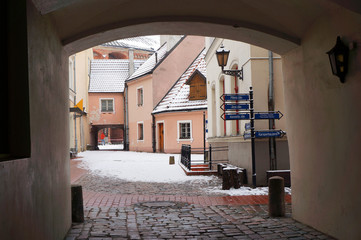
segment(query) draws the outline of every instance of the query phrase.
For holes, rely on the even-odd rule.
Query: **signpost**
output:
[[[262,120],[275,119],[280,120],[284,115],[279,111],[255,112],[253,106],[253,90],[251,86],[249,93],[235,94],[224,94],[220,97],[223,102],[221,108],[224,112],[221,117],[224,120],[250,120],[250,122],[245,124],[245,128],[244,139],[251,139],[252,161],[252,181],[253,187],[256,187],[256,173],[255,150],[255,138],[282,137],[285,135],[285,132],[281,130],[263,130],[255,131],[254,124],[254,120]]]

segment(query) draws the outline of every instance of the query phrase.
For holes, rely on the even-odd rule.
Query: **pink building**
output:
[[[206,65],[204,59],[204,52],[203,50],[186,71],[157,105],[152,113],[155,119],[155,126],[156,152],[179,153],[182,144],[188,144],[192,146],[192,149],[199,148],[199,151],[206,146],[205,135],[205,120],[207,116],[207,107],[206,74]]]
[[[114,144],[123,143],[124,135],[124,81],[129,75],[129,59],[108,60],[92,60],[91,65],[89,89],[88,93],[89,99],[89,111],[88,115],[91,128],[91,144],[95,149],[101,141],[100,139],[101,133],[105,133],[105,143],[109,143]],[[135,68],[137,68],[145,61],[135,60],[134,63]]]
[[[189,67],[197,57],[204,47],[204,37],[194,36],[185,36],[179,41],[168,51],[167,43],[163,44],[143,65],[136,70],[126,82],[126,88],[128,104],[126,104],[128,124],[129,131],[127,137],[128,141],[125,148],[134,151],[138,151],[155,152],[157,143],[156,140],[156,129],[155,118],[152,114],[153,110],[169,91],[179,78]],[[177,132],[175,128],[168,132]]]

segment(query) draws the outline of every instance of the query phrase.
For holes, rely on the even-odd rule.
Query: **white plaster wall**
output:
[[[361,205],[361,163],[360,159],[361,153],[360,145],[361,141],[361,103],[360,99],[361,87],[361,43],[361,16],[354,13],[336,8],[310,26],[307,36],[302,39],[302,46],[283,56],[284,82],[289,144],[291,157],[293,217],[297,220],[314,227],[339,239],[361,239]],[[325,53],[334,46],[338,35],[341,35],[346,43],[353,41],[358,42],[358,47],[350,52],[350,70],[345,84],[341,84],[337,77],[332,75],[328,57]]]
[[[31,1],[27,1],[29,73],[31,144],[31,156],[28,158],[2,162],[0,164],[0,239],[17,240],[22,239],[33,240],[52,240],[63,239],[71,224],[71,212],[69,154],[69,130],[68,125],[69,117],[68,108],[69,104],[68,79],[68,67],[67,60],[61,44],[53,27],[47,17],[40,17],[39,13],[33,6]]]

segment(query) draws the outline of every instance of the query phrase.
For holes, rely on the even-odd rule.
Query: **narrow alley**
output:
[[[83,195],[85,219],[84,223],[73,223],[72,227],[66,236],[66,240],[86,239],[93,240],[147,239],[333,239],[307,226],[299,223],[291,218],[291,195],[286,193],[286,218],[268,218],[268,197],[264,192],[243,187],[239,194],[230,196],[226,191],[216,191],[221,185],[221,180],[215,176],[186,176],[178,165],[168,165],[168,159],[169,155],[114,151],[88,151],[71,160],[71,184],[80,184],[83,188]],[[176,181],[169,180],[166,172],[170,173]],[[129,173],[122,176],[119,167]],[[136,157],[141,164],[137,165],[137,160],[131,159]],[[113,174],[109,174],[108,169],[113,169]],[[144,176],[146,171],[150,172],[148,176]],[[156,170],[161,165],[164,172],[160,169]],[[140,175],[132,173],[132,169]],[[132,164],[128,165],[131,160]]]

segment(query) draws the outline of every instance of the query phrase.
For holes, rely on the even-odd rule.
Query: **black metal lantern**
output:
[[[222,72],[227,75],[235,76],[242,80],[243,80],[243,68],[239,70],[224,70],[224,68],[227,64],[230,52],[229,50],[226,50],[222,44],[220,48],[216,51],[216,55],[218,63],[218,65],[222,68]]]
[[[223,45],[223,43],[220,48],[216,51],[216,55],[218,63],[218,64],[222,69],[222,71],[227,64],[230,51],[225,49]]]
[[[335,75],[339,77],[341,82],[344,83],[345,81],[345,77],[347,73],[348,69],[348,60],[349,50],[347,46],[342,42],[340,36],[337,37],[336,45],[329,51],[327,53],[329,57],[330,62],[333,75]]]

